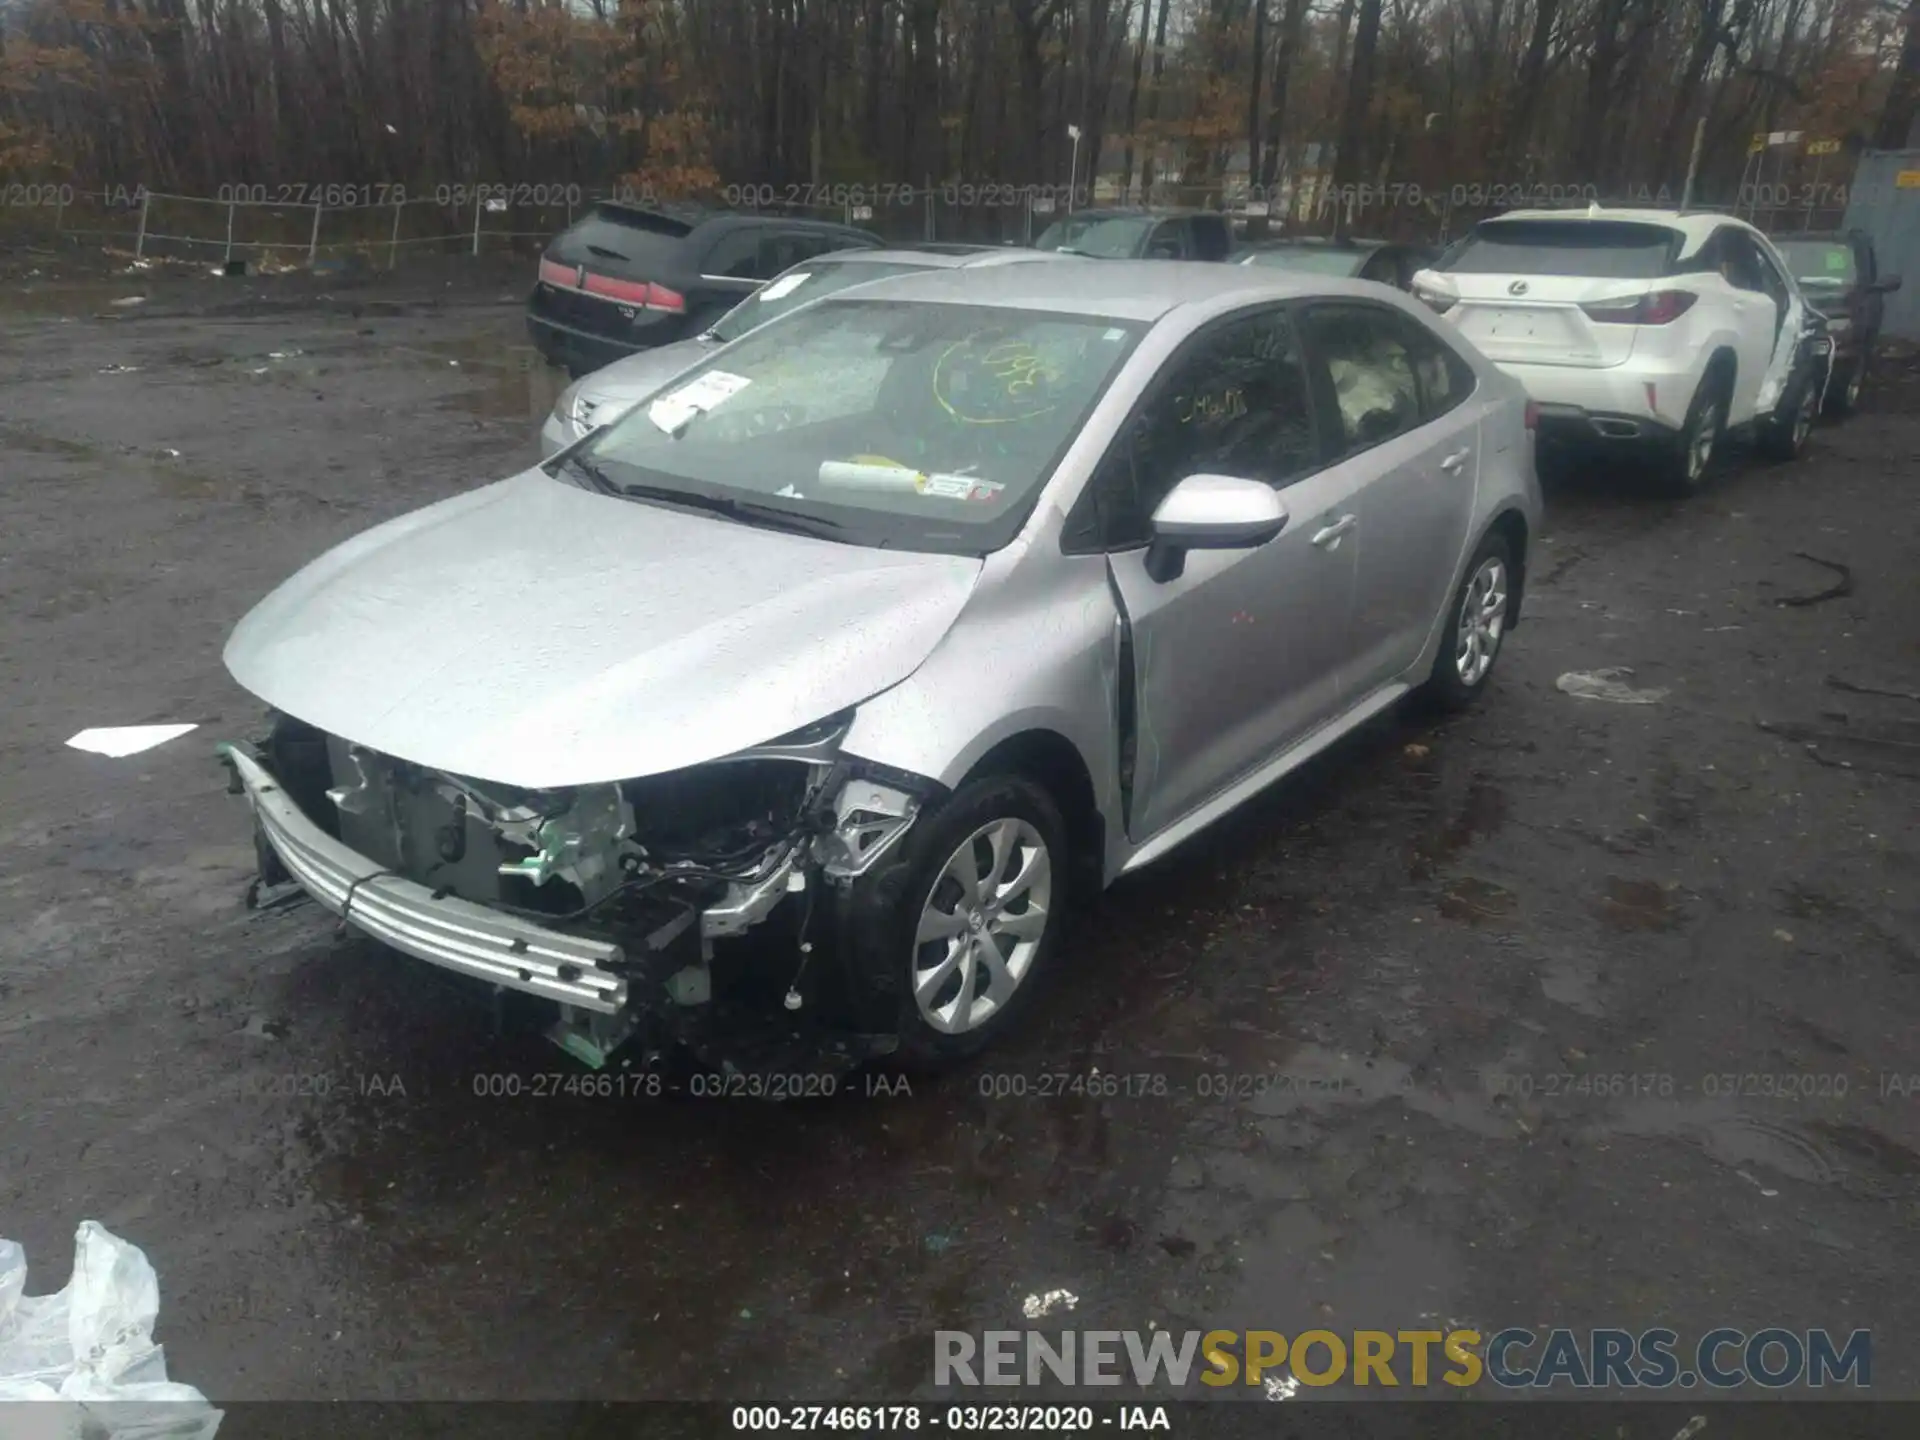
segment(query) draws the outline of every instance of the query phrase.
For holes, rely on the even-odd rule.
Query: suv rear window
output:
[[[1649,280],[1668,274],[1682,236],[1665,226],[1633,222],[1593,220],[1498,220],[1482,222],[1439,261],[1435,269],[1465,273],[1499,273]]]
[[[547,256],[567,265],[586,265],[601,272],[638,278],[655,277],[678,258],[681,242],[692,232],[692,224],[671,216],[603,204],[553,240]]]

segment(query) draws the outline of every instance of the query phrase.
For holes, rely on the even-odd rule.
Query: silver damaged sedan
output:
[[[1521,389],[1413,302],[1369,283],[1237,266],[1115,262],[930,271],[880,280],[800,308],[715,351],[649,400],[526,472],[383,524],[311,562],[244,617],[224,651],[235,680],[272,708],[267,733],[222,751],[255,816],[262,886],[301,891],[395,950],[559,1005],[553,1037],[592,1065],[644,1034],[649,1056],[761,1027],[853,1055],[932,1065],[972,1053],[1011,1026],[1054,967],[1069,913],[1118,876],[1153,861],[1403,696],[1462,707],[1484,691],[1519,611],[1540,506],[1529,410]]]

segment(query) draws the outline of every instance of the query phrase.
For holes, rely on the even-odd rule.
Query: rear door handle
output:
[[[1440,468],[1450,474],[1457,474],[1469,456],[1471,452],[1466,448],[1446,457],[1440,461]]]
[[[1336,546],[1341,538],[1357,524],[1357,515],[1347,514],[1316,532],[1311,538],[1311,543],[1322,548],[1330,549]]]

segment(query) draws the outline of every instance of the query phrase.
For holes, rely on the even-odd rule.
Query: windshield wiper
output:
[[[571,443],[543,461],[538,467],[551,476],[557,476],[562,469],[571,466],[586,478],[594,488],[605,494],[620,495],[620,489],[601,468],[585,458],[583,451],[605,426],[596,426],[588,430]]]
[[[636,483],[617,486],[614,492],[626,497],[676,506],[722,516],[749,525],[824,538],[845,528],[837,522],[819,517],[800,515],[781,508],[733,498],[679,490],[668,487]]]

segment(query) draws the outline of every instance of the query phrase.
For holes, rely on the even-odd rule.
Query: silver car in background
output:
[[[815,256],[774,277],[698,336],[650,349],[612,363],[575,381],[559,396],[540,434],[542,457],[549,457],[597,426],[607,424],[681,372],[755,328],[823,295],[881,278],[917,270],[989,267],[1038,261],[1064,261],[1067,257],[1044,251],[982,247],[943,249],[848,250]]]
[[[1418,304],[1369,283],[1240,266],[1112,262],[904,274],[821,299],[753,331],[544,465],[386,523],[313,560],[242,619],[224,651],[229,672],[278,716],[262,740],[223,748],[255,817],[265,885],[297,883],[335,915],[402,952],[563,1007],[553,1037],[593,1065],[643,1031],[651,1054],[724,1042],[750,1010],[779,1032],[918,1065],[966,1056],[1006,1030],[1050,972],[1074,903],[1156,859],[1404,696],[1460,707],[1482,694],[1519,609],[1541,505],[1522,390]]]

